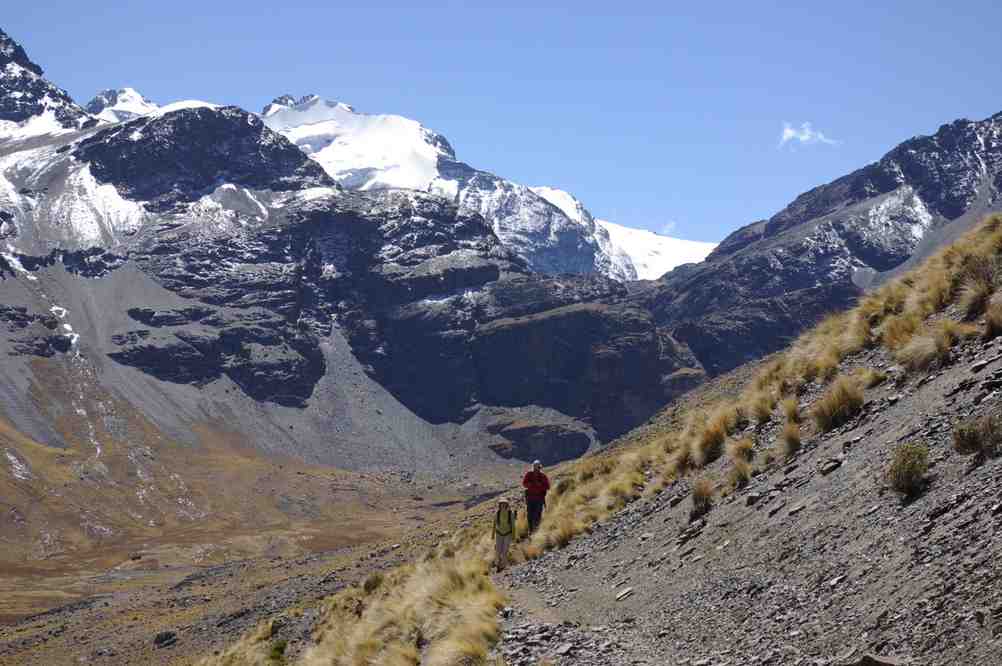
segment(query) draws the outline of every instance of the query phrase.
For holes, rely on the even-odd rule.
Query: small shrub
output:
[[[727,446],[727,454],[732,461],[743,461],[748,462],[754,457],[754,442],[748,438],[740,438],[742,439],[731,440]]]
[[[997,417],[985,416],[979,419],[972,419],[958,425],[953,434],[953,440],[954,448],[957,452],[965,455],[976,454],[988,457],[996,457],[1002,450],[1002,424]]]
[[[374,572],[366,578],[363,584],[363,589],[367,594],[371,594],[377,590],[384,582],[384,577],[382,573],[378,572]]]
[[[800,428],[798,424],[794,422],[787,422],[785,425],[781,435],[781,451],[784,459],[789,460],[801,447],[802,441]]]
[[[811,414],[821,432],[827,432],[841,425],[846,422],[861,410],[863,403],[863,394],[857,382],[847,376],[841,376],[835,380],[824,395],[817,400],[811,410]]]
[[[899,446],[894,452],[887,474],[888,481],[893,489],[908,497],[916,496],[921,490],[924,484],[924,477],[928,470],[928,447],[923,444],[915,443],[907,443]]]
[[[782,411],[788,422],[795,423],[800,423],[799,400],[795,397],[791,396],[782,401],[781,406]]]
[[[712,481],[704,476],[694,481],[692,489],[692,508],[690,514],[690,520],[693,520],[705,514],[712,508],[714,491],[714,487]]]
[[[272,643],[269,652],[269,659],[273,662],[280,664],[284,663],[285,659],[284,658],[287,645],[287,640],[281,639]]]

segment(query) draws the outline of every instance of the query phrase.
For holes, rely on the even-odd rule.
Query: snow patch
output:
[[[174,102],[158,108],[148,114],[152,117],[158,118],[172,112],[187,109],[201,108],[216,109],[220,108],[220,105],[199,100],[181,100],[183,101]]]
[[[561,210],[569,219],[579,224],[586,224],[585,219],[586,212],[581,202],[570,193],[560,189],[542,186],[528,188],[533,192]]]
[[[638,279],[650,280],[657,279],[674,268],[682,264],[700,262],[716,247],[716,243],[685,240],[661,235],[650,231],[623,226],[601,219],[595,221],[608,232],[613,245],[623,250],[631,259],[636,269]]]
[[[22,480],[28,480],[32,478],[32,475],[26,464],[20,460],[16,454],[11,449],[6,449],[5,452],[6,457],[10,465],[11,473],[15,479]]]
[[[12,244],[7,243],[7,252],[0,252],[0,256],[8,263],[15,272],[20,274],[30,281],[37,281],[37,277],[33,275],[26,269],[24,267],[14,253],[16,251]]]
[[[19,123],[11,121],[0,120],[0,141],[12,141],[46,135],[56,135],[73,131],[62,126],[51,109],[47,109],[42,113]]]

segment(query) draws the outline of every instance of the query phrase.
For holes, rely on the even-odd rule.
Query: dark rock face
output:
[[[586,430],[548,421],[508,418],[495,421],[486,428],[489,433],[502,436],[506,441],[500,443],[492,444],[490,448],[501,457],[529,461],[540,460],[545,466],[580,457],[588,451],[592,443],[592,438]]]
[[[543,405],[573,416],[590,415],[592,424],[601,437],[606,438],[642,421],[663,403],[664,397],[653,387],[659,387],[664,373],[660,361],[660,340],[652,319],[647,312],[626,306],[597,303],[578,303],[523,317],[498,319],[477,329],[474,345],[482,401],[489,404],[510,405]]]
[[[58,353],[65,353],[72,348],[72,338],[60,332],[58,319],[50,313],[35,313],[22,306],[0,305],[0,340],[5,342],[7,356],[26,355],[30,356],[51,357]]]
[[[61,125],[70,128],[79,127],[89,119],[88,115],[75,103],[65,91],[55,86],[43,77],[43,69],[30,60],[22,47],[4,32],[0,29],[0,120],[22,122],[50,110]]]
[[[200,108],[183,109],[152,118],[143,117],[99,132],[80,142],[73,152],[75,158],[90,164],[92,173],[99,182],[113,184],[121,195],[145,202],[150,211],[164,211],[179,203],[194,201],[223,181],[250,188],[283,191],[316,186],[334,187],[334,183],[319,166],[287,141],[264,126],[260,119],[236,107],[225,107],[220,109]]]

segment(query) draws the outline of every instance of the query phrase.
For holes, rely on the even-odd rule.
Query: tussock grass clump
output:
[[[784,427],[780,437],[780,450],[785,460],[789,460],[792,457],[800,450],[802,443],[801,429],[797,422],[788,421]]]
[[[968,268],[969,273],[960,286],[958,296],[958,306],[968,319],[973,319],[980,315],[985,309],[994,290],[997,268],[997,262],[983,257],[975,257]]]
[[[887,479],[892,488],[907,497],[916,496],[924,486],[924,477],[928,470],[928,446],[918,443],[907,443],[899,446],[895,449],[892,459],[887,471]]]
[[[726,448],[728,457],[735,462],[742,461],[747,462],[751,461],[754,455],[754,442],[749,438],[742,438],[729,441]]]
[[[942,345],[940,340],[931,335],[919,335],[914,337],[897,352],[895,356],[896,360],[910,370],[915,371],[928,369],[947,360],[949,356],[949,346]]]
[[[756,421],[760,425],[768,423],[772,417],[772,413],[778,400],[773,392],[766,390],[760,390],[753,393],[749,399],[749,410]]]
[[[793,396],[786,398],[781,402],[781,409],[787,421],[791,423],[799,423],[801,418],[799,400]]]
[[[997,416],[985,416],[978,419],[972,419],[959,424],[953,432],[953,447],[959,453],[965,455],[975,454],[986,457],[994,457],[1002,453],[1002,424]]]
[[[886,373],[870,368],[859,368],[851,375],[865,388],[872,388],[886,381],[887,377]]]
[[[857,382],[848,376],[840,376],[832,384],[823,396],[816,401],[811,410],[811,414],[820,432],[827,432],[845,423],[861,410],[863,403],[863,393]]]
[[[722,410],[706,421],[701,430],[695,438],[695,445],[692,451],[694,461],[697,467],[702,467],[720,458],[726,438],[736,422],[736,410]]]
[[[880,339],[883,345],[893,352],[905,346],[922,326],[924,319],[919,312],[909,311],[886,319],[880,329]]]
[[[985,327],[981,337],[986,340],[990,340],[1002,335],[1002,302],[991,302],[988,307],[985,314]]]
[[[700,477],[693,482],[691,494],[692,506],[690,513],[690,520],[694,520],[706,514],[712,509],[714,492],[714,484],[708,477]]]
[[[746,459],[734,459],[727,475],[727,483],[732,490],[737,490],[746,486],[751,479],[753,467]]]

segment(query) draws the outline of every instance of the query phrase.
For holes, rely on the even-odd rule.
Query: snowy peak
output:
[[[104,121],[112,123],[122,122],[154,112],[158,109],[158,105],[148,100],[133,88],[126,87],[118,89],[109,89],[99,92],[85,107],[88,112]]]
[[[13,63],[30,72],[38,76],[42,76],[43,72],[42,68],[30,60],[23,48],[0,28],[0,68],[6,68],[8,64]]]
[[[90,119],[65,91],[57,87],[44,78],[42,68],[30,60],[23,48],[6,33],[0,30],[0,141],[60,132],[67,129],[77,129]]]
[[[567,217],[573,221],[588,227],[593,226],[592,217],[579,200],[570,193],[560,189],[544,186],[530,187],[533,192],[561,210]]]
[[[697,263],[703,261],[716,247],[716,243],[685,240],[662,235],[647,230],[627,227],[598,218],[597,224],[609,233],[612,245],[629,256],[636,271],[637,280],[655,280],[680,265],[688,263]]]
[[[403,188],[427,191],[441,189],[434,186],[439,177],[437,166],[440,157],[455,158],[452,148],[444,138],[413,120],[397,115],[373,115],[358,113],[348,104],[325,100],[315,95],[308,95],[296,100],[287,94],[276,99],[263,109],[262,118],[267,126],[283,135],[318,162],[333,178],[346,187],[363,190],[393,188]]]

